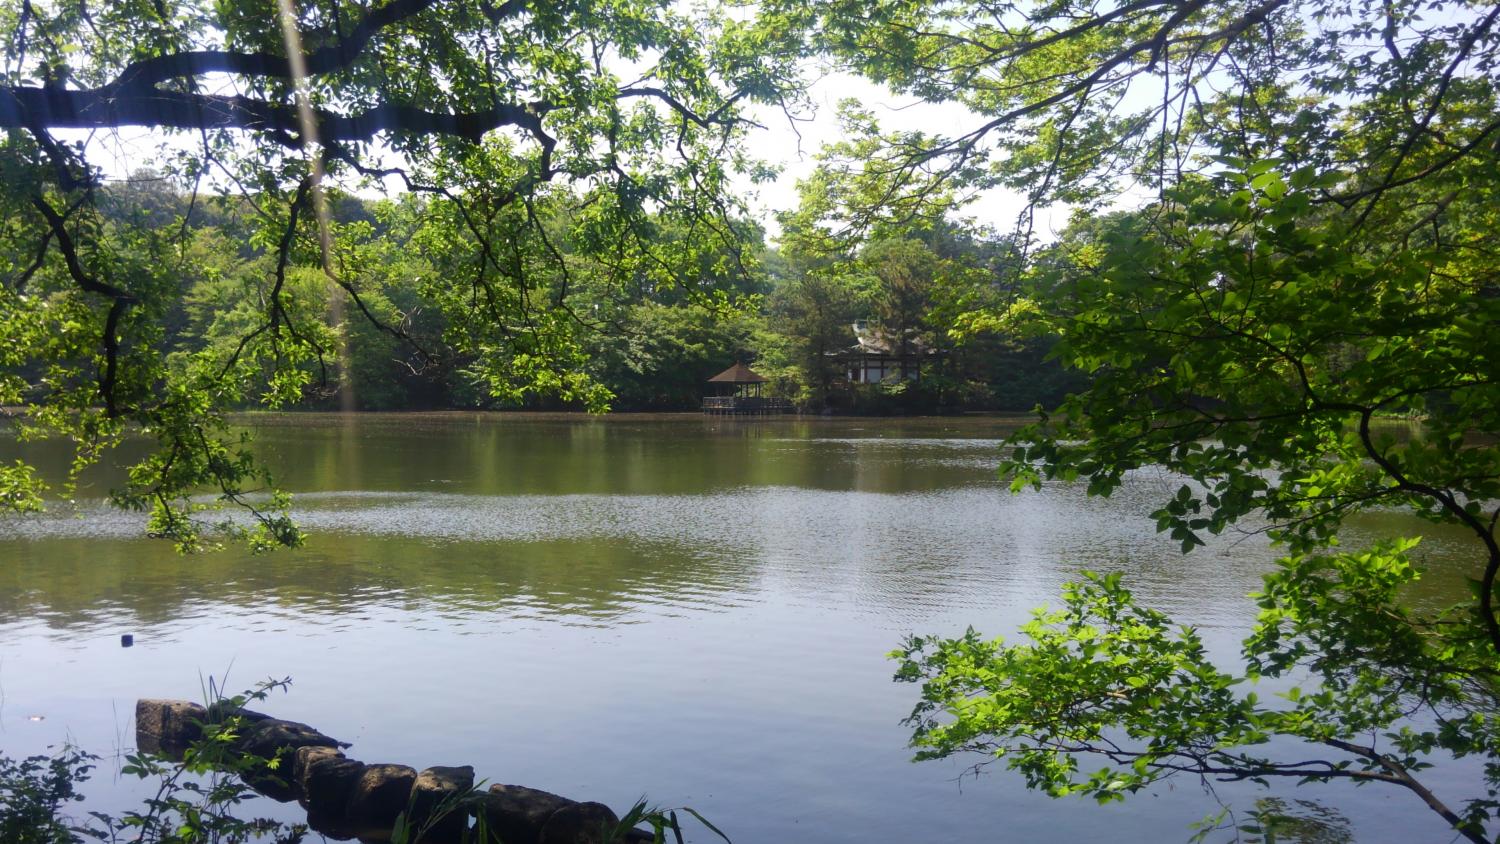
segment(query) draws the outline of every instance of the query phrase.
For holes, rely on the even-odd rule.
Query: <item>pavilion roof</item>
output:
[[[732,366],[709,379],[709,383],[753,384],[766,382],[770,380],[754,372],[747,366],[739,361]]]

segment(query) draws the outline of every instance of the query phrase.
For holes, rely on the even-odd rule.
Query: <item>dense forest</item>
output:
[[[428,306],[437,288],[452,286],[439,231],[447,222],[431,201],[413,194],[395,200],[329,192],[329,217],[338,243],[339,279],[330,278],[315,255],[296,255],[279,269],[275,244],[258,235],[254,195],[194,195],[169,176],[145,170],[100,186],[101,220],[105,226],[177,232],[170,283],[180,285],[161,318],[160,349],[179,365],[205,349],[227,355],[242,339],[279,285],[286,324],[308,335],[321,351],[296,362],[294,388],[275,384],[272,364],[246,394],[245,408],[272,394],[277,408],[311,410],[532,409],[697,410],[710,377],[739,360],[771,379],[767,393],[789,399],[801,410],[886,414],[982,410],[1023,411],[1056,403],[1083,380],[1048,358],[1049,340],[964,329],[964,314],[997,304],[1016,270],[1012,240],[963,220],[889,228],[857,241],[807,238],[795,212],[782,215],[788,232],[776,246],[754,222],[741,221],[737,248],[700,257],[695,276],[661,289],[649,281],[624,286],[599,284],[571,240],[577,235],[562,203],[538,204],[565,267],[523,295],[560,300],[552,285],[576,285],[560,322],[545,329],[517,324],[511,338],[522,343],[553,331],[580,344],[572,377],[589,387],[566,398],[543,390],[494,390],[472,354],[452,340],[464,317]],[[901,338],[905,348],[889,350],[907,361],[907,369],[880,379],[850,380],[850,365],[861,338]],[[658,223],[651,236],[665,242],[690,235]],[[480,306],[456,301],[456,314]],[[702,294],[709,278],[717,295]]]

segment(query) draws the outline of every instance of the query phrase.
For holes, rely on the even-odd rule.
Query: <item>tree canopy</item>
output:
[[[78,443],[74,477],[135,425],[158,440],[157,452],[133,468],[116,502],[152,513],[151,531],[196,548],[204,525],[190,494],[206,486],[257,516],[253,530],[223,523],[261,548],[300,540],[278,494],[265,503],[246,492],[275,485],[222,421],[221,411],[249,400],[276,408],[315,385],[336,385],[353,371],[342,320],[322,318],[319,308],[356,312],[424,367],[438,356],[377,292],[382,260],[365,224],[338,219],[329,209],[348,191],[390,189],[424,197],[408,234],[427,266],[417,293],[445,318],[444,352],[462,356],[480,390],[507,397],[543,391],[598,408],[607,394],[589,372],[582,334],[615,294],[670,291],[726,304],[755,257],[744,249],[741,205],[729,188],[730,175],[762,172],[742,147],[748,104],[789,102],[798,96],[798,78],[778,61],[783,40],[773,29],[725,10],[643,0],[549,4],[391,0],[384,2],[28,2],[0,9],[0,29],[8,34],[0,93],[6,229],[0,248],[0,319],[6,327],[0,406],[11,407],[22,436],[68,435]],[[198,194],[218,194],[252,253],[266,256],[258,302],[220,325],[221,343],[171,360],[163,332],[195,257],[193,219],[205,207]],[[156,171],[192,197],[176,215],[109,213],[104,187],[113,174],[95,159],[106,146],[96,133],[147,148]],[[44,484],[30,467],[19,463],[0,472],[0,496],[13,510],[37,507]]]
[[[854,4],[833,0],[808,6],[832,54],[846,67],[926,102],[961,104],[977,116],[955,134],[910,132],[882,135],[867,115],[855,115],[852,140],[834,150],[844,172],[861,177],[844,190],[845,213],[877,217],[920,207],[957,181],[1008,186],[1037,203],[1110,204],[1125,190],[1143,198],[1216,166],[1213,156],[1227,153],[1251,161],[1274,157],[1291,170],[1304,167],[1347,175],[1317,192],[1317,203],[1350,210],[1365,223],[1405,208],[1414,224],[1454,187],[1484,180],[1500,130],[1495,99],[1497,12],[1491,4],[1418,0],[1396,3],[1371,0],[1276,0],[1226,3],[1162,0],[1100,4],[976,0],[946,3],[895,1]]]
[[[1085,482],[1091,495],[1110,495],[1134,469],[1160,465],[1180,476],[1181,486],[1154,518],[1187,551],[1225,530],[1267,532],[1288,554],[1267,579],[1240,673],[1212,665],[1195,633],[1138,604],[1115,575],[1090,575],[1067,591],[1062,609],[1040,613],[1015,645],[978,636],[915,638],[900,651],[900,678],[924,683],[912,738],[925,756],[976,750],[1000,757],[1045,791],[1114,800],[1179,772],[1206,778],[1385,781],[1409,789],[1471,841],[1490,840],[1500,781],[1491,763],[1461,803],[1433,793],[1420,779],[1433,754],[1495,758],[1500,632],[1497,610],[1500,393],[1491,338],[1500,319],[1494,216],[1500,179],[1500,103],[1496,71],[1500,10],[1487,4],[1278,2],[1262,3],[877,3],[878,26],[835,28],[842,5],[822,6],[838,55],[860,70],[925,99],[961,102],[980,115],[970,130],[950,137],[881,134],[869,125],[834,168],[847,205],[828,217],[828,231],[917,213],[954,184],[1008,184],[1037,204],[1066,202],[1082,211],[1055,245],[1032,243],[1004,303],[969,313],[964,331],[1010,330],[1057,337],[1056,355],[1092,380],[1051,415],[1012,438],[1004,470],[1018,489],[1048,480]],[[1386,537],[1368,550],[1337,547],[1341,524],[1354,512],[1407,507],[1436,522],[1460,526],[1472,540],[1472,601],[1443,612],[1415,612],[1401,591],[1422,574],[1415,537]],[[1260,701],[1252,683],[1271,676],[1302,684],[1282,700]],[[1420,431],[1405,437],[1381,422],[1390,415],[1421,419]],[[1103,215],[1124,191],[1138,199],[1134,210]]]

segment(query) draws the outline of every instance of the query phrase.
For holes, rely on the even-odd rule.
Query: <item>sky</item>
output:
[[[746,143],[753,156],[779,166],[782,174],[773,182],[755,185],[746,177],[738,183],[754,215],[762,222],[773,239],[779,231],[774,213],[796,207],[797,201],[796,181],[812,173],[819,148],[840,138],[840,128],[836,116],[838,102],[850,98],[858,100],[876,116],[885,130],[919,130],[931,133],[960,134],[984,121],[957,103],[934,104],[896,94],[877,84],[851,74],[829,73],[815,79],[809,92],[813,109],[793,124],[779,108],[761,107],[750,115],[765,128],[753,130]],[[107,179],[126,179],[132,172],[159,167],[158,135],[146,128],[128,127],[107,133],[59,132],[60,136],[73,141],[89,139],[89,159],[103,168]],[[1011,229],[1024,206],[1024,197],[1013,191],[998,189],[981,194],[964,212],[978,221],[1004,231]],[[1047,241],[1067,223],[1067,208],[1039,209],[1035,235]]]
[[[766,127],[753,133],[748,144],[753,154],[781,165],[781,176],[773,183],[752,186],[747,180],[741,187],[750,198],[751,207],[774,236],[777,230],[773,212],[797,206],[796,182],[813,172],[818,149],[841,138],[836,113],[839,101],[855,98],[875,115],[884,130],[962,135],[985,120],[957,103],[929,103],[914,97],[901,96],[874,82],[846,73],[829,73],[815,80],[810,91],[815,110],[810,120],[793,125],[779,109],[763,108],[752,116]],[[980,194],[964,213],[1003,231],[1011,229],[1025,205],[1024,197],[1016,191],[997,189]],[[1038,238],[1048,240],[1067,223],[1068,208],[1038,209],[1036,221]]]

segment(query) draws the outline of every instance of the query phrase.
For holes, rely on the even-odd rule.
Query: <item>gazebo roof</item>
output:
[[[768,382],[768,379],[754,372],[747,366],[740,362],[736,362],[733,366],[709,379],[709,383],[751,384]]]

